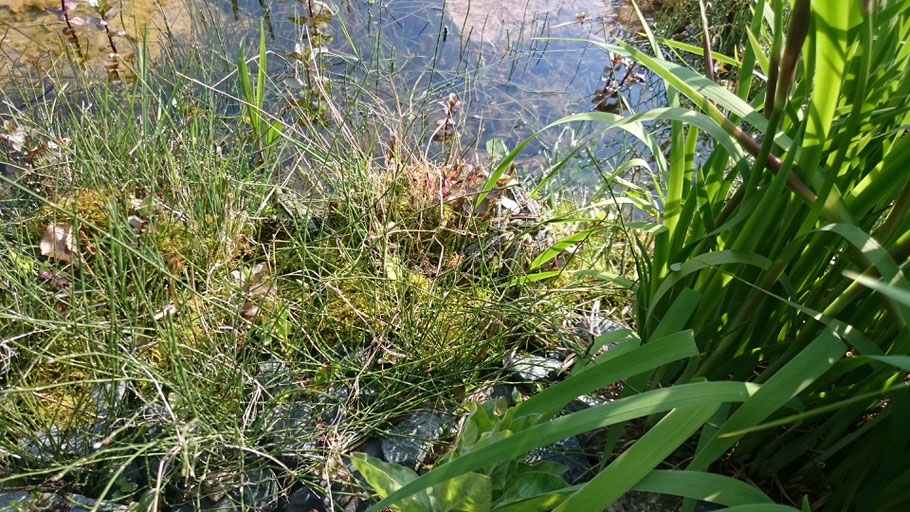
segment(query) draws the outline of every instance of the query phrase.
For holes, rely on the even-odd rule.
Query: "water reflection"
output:
[[[132,0],[117,2],[106,0],[0,0],[0,83],[56,67],[59,71],[68,67],[58,64],[74,64],[94,74],[118,79],[126,66],[135,59],[134,48],[146,37],[150,55],[154,59],[171,37],[188,37],[192,21],[187,5],[180,0]]]
[[[353,105],[367,96],[385,101],[409,128],[423,134],[427,153],[443,152],[446,138],[432,136],[444,117],[447,130],[459,134],[464,152],[482,151],[489,139],[499,138],[511,147],[544,125],[564,115],[594,110],[618,113],[625,107],[636,109],[658,102],[662,92],[655,81],[581,40],[612,41],[616,36],[627,38],[641,28],[625,3],[602,0],[389,0],[324,2],[319,0],[194,0],[122,0],[120,11],[83,0],[0,0],[0,82],[68,59],[99,75],[124,72],[115,66],[118,59],[129,65],[145,30],[153,59],[168,42],[190,40],[211,45],[212,57],[234,63],[240,41],[256,42],[262,19],[270,51],[287,59],[273,59],[269,74],[274,83],[289,85],[292,102],[314,103],[313,97],[302,97],[299,91],[313,90],[310,48],[319,48],[319,75],[340,105]],[[530,167],[544,167],[553,150],[563,151],[578,143],[580,134],[571,128],[548,131],[524,153]],[[586,150],[601,156],[628,150],[627,141],[617,134],[586,141]],[[461,106],[454,121],[437,105],[454,94]],[[218,37],[207,37],[193,27],[204,11],[210,21],[204,31],[216,32]],[[331,21],[315,25],[308,21],[317,12],[334,12]]]

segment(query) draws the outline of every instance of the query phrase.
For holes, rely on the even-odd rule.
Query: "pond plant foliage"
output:
[[[657,118],[671,123],[670,151],[653,155],[662,179],[663,214],[652,224],[626,223],[624,230],[646,230],[654,236],[653,250],[642,250],[636,259],[639,279],[630,286],[636,297],[637,329],[601,339],[628,348],[620,353],[579,360],[571,376],[515,407],[506,417],[527,419],[519,427],[490,428],[484,441],[417,478],[383,486],[385,498],[373,511],[419,492],[442,494],[466,484],[466,476],[493,478],[493,511],[512,504],[495,490],[503,464],[555,440],[597,427],[612,426],[602,471],[585,485],[562,489],[538,488],[549,498],[526,510],[600,511],[628,490],[643,489],[714,502],[738,510],[790,510],[761,493],[744,492],[742,482],[722,475],[731,470],[802,510],[901,510],[910,503],[907,432],[910,416],[907,260],[910,255],[910,183],[905,172],[910,161],[907,108],[910,7],[907,2],[796,2],[755,1],[745,51],[735,59],[740,74],[733,92],[715,82],[707,26],[702,50],[707,75],[663,58],[656,42],[651,55],[623,43],[601,45],[605,51],[631,59],[660,76],[668,86],[669,106],[623,116],[607,113],[578,114],[556,122],[587,121],[630,131],[651,149],[660,147],[642,123]],[[597,408],[554,417],[574,397],[623,380],[622,398]],[[615,449],[629,421],[640,421],[647,429],[631,446]],[[681,449],[691,456],[673,470],[657,469],[664,459]],[[704,134],[713,142],[710,154],[696,155],[697,141]],[[519,154],[520,146],[500,163],[500,172]]]
[[[351,477],[344,455],[421,406],[457,407],[502,378],[503,360],[516,351],[574,350],[579,344],[571,326],[576,308],[595,302],[618,310],[629,298],[596,279],[567,277],[554,284],[512,282],[549,243],[566,226],[581,230],[603,222],[607,214],[583,216],[569,205],[558,216],[528,215],[506,222],[518,202],[518,172],[501,175],[481,209],[472,204],[488,176],[489,157],[464,159],[454,132],[427,158],[427,134],[413,133],[403,116],[372,96],[367,84],[326,72],[331,53],[310,38],[280,60],[267,48],[264,25],[249,48],[174,45],[156,63],[140,44],[132,61],[120,60],[116,81],[79,71],[77,62],[46,70],[46,83],[19,81],[3,85],[0,137],[0,492],[71,493],[149,511],[243,498],[251,482],[267,482],[260,506],[273,507],[304,484],[331,494],[333,484]],[[461,103],[449,94],[409,116],[424,118],[442,104],[447,110],[442,129],[453,132]],[[599,249],[565,264],[617,273],[612,252]],[[320,15],[307,18],[308,31],[325,30],[326,5]],[[332,80],[347,80],[341,90],[356,100],[332,92]],[[424,94],[413,90],[400,104],[419,103]],[[610,237],[600,234],[592,247],[611,247]]]
[[[215,56],[192,46],[176,47],[155,67],[141,46],[111,84],[84,74],[54,82],[59,94],[27,85],[3,90],[0,233],[0,490],[69,491],[153,511],[233,497],[253,476],[270,474],[269,508],[302,483],[332,495],[333,483],[352,480],[352,465],[381,499],[375,511],[600,511],[631,490],[680,496],[687,511],[700,499],[738,511],[903,510],[910,505],[910,331],[910,287],[904,274],[910,254],[910,72],[910,4],[905,0],[810,1],[754,0],[744,21],[730,56],[711,51],[712,29],[701,1],[703,47],[660,40],[644,25],[650,51],[621,42],[597,44],[615,61],[645,69],[664,80],[668,104],[652,110],[580,113],[555,121],[623,130],[652,155],[623,162],[607,177],[606,194],[583,206],[543,196],[544,214],[515,213],[523,202],[516,159],[532,138],[509,151],[498,141],[487,144],[488,162],[461,157],[456,119],[463,103],[453,94],[438,100],[445,114],[433,133],[412,134],[401,105],[420,104],[420,92],[396,99],[397,112],[374,98],[363,83],[335,88],[327,69],[329,4],[311,2],[301,24],[319,35],[280,60],[267,49],[264,22],[254,57],[233,48]],[[467,416],[424,474],[358,453],[363,440],[428,402],[457,408]],[[566,352],[565,378],[510,407],[503,400],[478,401],[503,373],[503,360],[518,350]],[[583,484],[567,485],[557,464],[525,461],[528,452],[568,437],[609,426],[598,474]],[[600,303],[632,325],[581,343],[571,327],[574,312]],[[572,399],[607,388],[616,400],[575,412],[564,410]],[[654,168],[655,193],[618,175],[631,167]],[[293,87],[274,82],[269,67],[278,59],[293,68]],[[667,48],[693,59],[665,59]],[[725,67],[726,83],[715,77],[718,61]]]

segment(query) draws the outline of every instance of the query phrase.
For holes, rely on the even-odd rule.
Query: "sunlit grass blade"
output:
[[[659,303],[661,298],[677,283],[689,275],[706,268],[711,268],[721,265],[733,264],[748,265],[767,270],[772,262],[763,256],[752,253],[737,251],[716,251],[696,256],[681,264],[675,264],[670,267],[671,273],[662,283],[654,294],[652,308]]]
[[[633,490],[673,495],[702,500],[729,507],[733,506],[766,503],[772,503],[771,499],[760,490],[749,484],[731,477],[711,473],[681,470],[652,470],[632,487]]]
[[[584,511],[595,512],[601,511],[630,489],[683,443],[712,416],[720,404],[715,402],[702,405],[677,409],[671,411],[638,440],[579,490],[556,508],[554,512]]]
[[[701,47],[665,38],[659,38],[660,43],[669,47],[685,51],[697,55],[702,56],[705,50]],[[712,57],[715,61],[737,67],[740,67],[741,63],[733,58],[718,52],[712,51],[711,53]]]
[[[617,381],[651,370],[661,365],[687,357],[696,356],[697,352],[691,332],[684,331],[671,334],[663,338],[657,339],[628,353],[622,355],[602,364],[589,367],[583,371],[544,390],[516,406],[516,416],[540,414],[549,416],[558,411],[574,398]]]
[[[904,305],[910,308],[910,291],[889,284],[883,281],[877,280],[867,276],[848,271],[844,272],[845,277],[853,280],[884,295],[889,296],[891,299]]]
[[[689,467],[696,470],[702,470],[733,445],[738,437],[723,437],[724,433],[743,429],[757,424],[772,414],[809,385],[831,367],[844,354],[845,348],[842,342],[829,330],[825,330],[809,345],[764,384],[759,392],[732,414],[720,428],[716,437],[705,445],[696,455]]]
[[[518,432],[502,440],[442,464],[400,489],[372,507],[370,511],[375,512],[392,503],[446,480],[500,461],[517,458],[534,449],[579,433],[645,416],[668,411],[676,408],[699,407],[712,408],[723,402],[741,402],[746,400],[759,389],[759,385],[737,382],[704,382],[654,390],[560,417]],[[610,362],[621,361],[633,351]]]

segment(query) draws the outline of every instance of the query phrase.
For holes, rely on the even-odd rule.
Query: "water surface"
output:
[[[445,152],[445,145],[431,140],[446,112],[441,102],[454,95],[461,103],[454,119],[460,151],[467,155],[482,153],[491,139],[500,139],[513,146],[549,122],[569,114],[597,110],[622,112],[619,96],[604,95],[604,87],[612,85],[634,110],[659,102],[662,92],[651,78],[621,64],[588,42],[631,38],[641,27],[626,3],[597,0],[390,0],[325,2],[298,0],[126,0],[98,8],[86,1],[0,0],[0,83],[25,75],[34,75],[63,62],[75,62],[98,75],[116,69],[116,79],[128,79],[136,45],[146,39],[153,60],[170,44],[210,45],[216,59],[231,64],[241,43],[254,53],[261,19],[266,31],[268,48],[276,56],[292,55],[310,43],[312,27],[305,21],[311,12],[328,9],[334,14],[324,30],[321,74],[331,82],[333,96],[383,101],[398,118],[389,129],[404,126],[421,134],[427,144],[420,151],[436,157]],[[558,157],[578,149],[579,167],[585,167],[585,153],[603,157],[628,151],[632,147],[619,132],[578,141],[594,127],[550,129],[523,154],[526,169],[539,174]],[[278,84],[303,83],[299,67],[270,58],[270,77]],[[112,61],[111,39],[124,63],[118,67]],[[580,176],[598,174],[589,169],[575,172]]]

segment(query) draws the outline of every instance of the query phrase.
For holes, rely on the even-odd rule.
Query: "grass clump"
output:
[[[839,5],[827,2],[758,0],[750,14],[750,40],[740,61],[723,58],[740,68],[735,88],[723,83],[706,56],[704,76],[662,56],[664,49],[653,40],[652,55],[625,43],[598,44],[615,57],[631,59],[663,79],[670,106],[624,116],[602,111],[572,115],[553,124],[587,120],[630,131],[653,149],[653,164],[664,178],[657,192],[664,208],[643,223],[617,218],[633,243],[637,280],[624,283],[635,296],[636,330],[611,333],[598,342],[614,344],[608,352],[581,359],[570,377],[509,410],[493,427],[524,419],[529,424],[419,476],[394,474],[394,486],[377,478],[370,482],[384,498],[373,510],[451,489],[496,463],[521,460],[533,448],[598,427],[610,427],[601,472],[582,486],[547,489],[538,496],[549,501],[538,510],[601,511],[629,491],[644,490],[685,497],[683,510],[692,511],[699,499],[735,509],[814,510],[904,510],[909,504],[906,429],[910,408],[907,263],[910,252],[910,182],[904,179],[909,145],[906,101],[910,4],[861,2]],[[610,385],[623,388],[616,402],[559,417],[562,407],[578,396]],[[666,156],[647,123],[655,119],[671,124]],[[704,49],[713,48],[712,27],[700,1]],[[697,141],[707,132],[712,144],[703,155]],[[524,144],[497,167],[504,170]],[[626,205],[642,198],[623,195]],[[525,277],[547,278],[543,271]]]
[[[464,263],[488,240],[509,233],[516,242],[544,230],[544,216],[511,225],[493,207],[506,202],[488,200],[486,213],[470,208],[485,171],[480,164],[445,164],[406,154],[384,163],[347,140],[328,139],[324,125],[298,127],[270,118],[267,143],[250,136],[235,101],[203,85],[219,81],[206,67],[193,78],[165,67],[154,73],[142,67],[134,84],[74,83],[72,95],[26,102],[1,114],[9,129],[29,136],[3,139],[8,168],[17,170],[6,182],[0,243],[0,379],[4,384],[0,397],[0,487],[21,488],[44,485],[52,476],[58,487],[102,499],[167,504],[234,497],[253,475],[274,474],[276,496],[317,475],[328,484],[344,475],[341,454],[422,403],[456,408],[466,388],[479,389],[502,373],[504,358],[517,349],[563,347],[569,336],[557,318],[571,308],[570,293],[547,295],[543,283],[516,284],[510,279],[542,244],[521,249],[493,246],[471,264]],[[28,146],[48,145],[61,135],[71,141],[51,160],[40,160]],[[275,93],[257,84],[257,99]],[[493,192],[509,197],[505,183]],[[379,130],[357,136],[374,140]],[[167,94],[153,86],[168,83]]]

